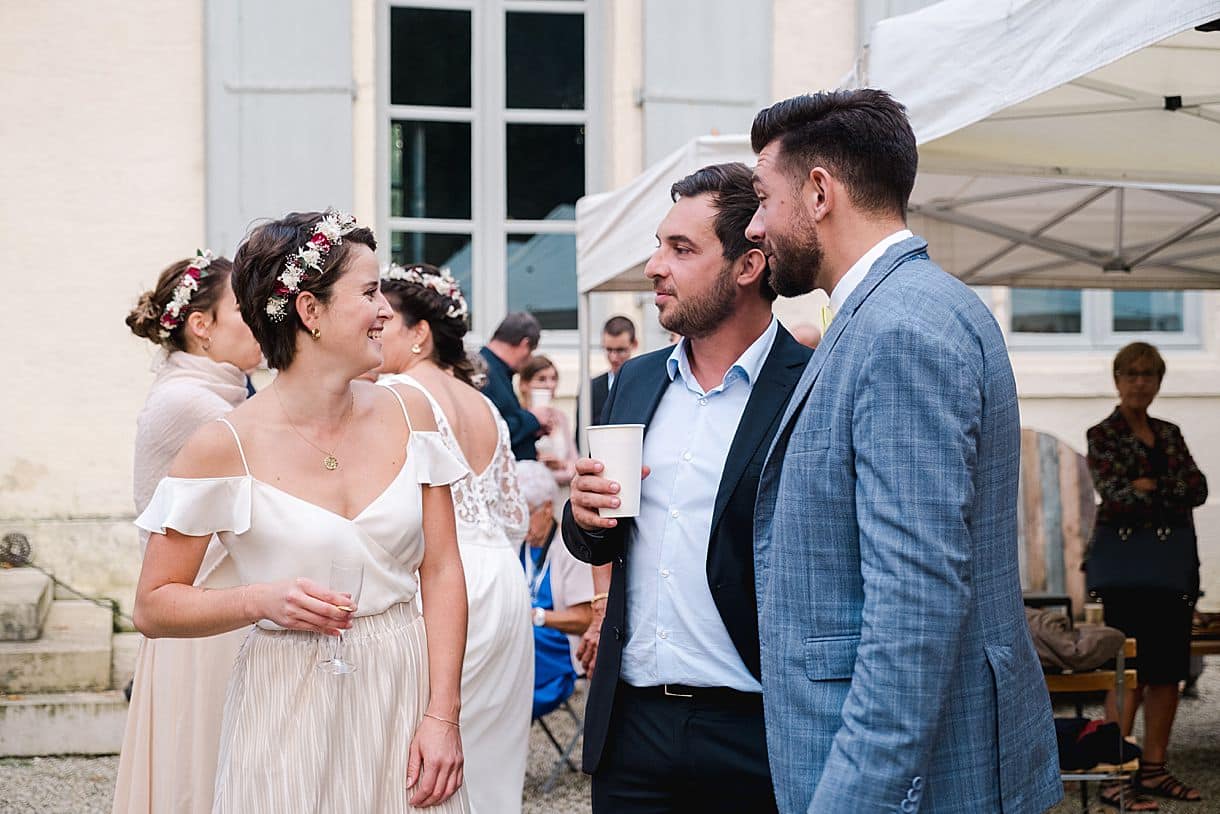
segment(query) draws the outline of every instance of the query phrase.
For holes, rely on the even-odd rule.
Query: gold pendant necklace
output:
[[[296,426],[286,408],[279,393],[278,388],[274,382],[272,388],[276,393],[277,398],[287,421],[295,433],[308,444],[324,454],[322,465],[327,471],[336,471],[341,464],[333,451],[329,451],[317,445],[304,435]],[[351,399],[341,434],[333,449],[338,450],[344,439],[354,411],[354,393],[351,393]]]

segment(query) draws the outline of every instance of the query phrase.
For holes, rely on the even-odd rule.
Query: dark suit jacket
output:
[[[812,352],[795,341],[780,325],[775,341],[755,383],[731,445],[715,501],[707,557],[707,577],[712,596],[726,628],[747,669],[757,678],[761,672],[754,582],[753,551],[754,504],[760,472],[786,403]],[[597,771],[611,716],[626,635],[626,542],[634,519],[622,520],[616,528],[597,533],[588,533],[575,524],[569,502],[564,509],[563,530],[564,542],[575,557],[595,565],[613,563],[611,587],[586,709],[583,766],[588,774]],[[673,349],[668,347],[629,360],[620,370],[602,416],[603,423],[640,423],[649,425],[665,389],[670,385],[665,363]]]
[[[513,370],[493,352],[484,346],[479,352],[487,364],[488,372],[483,392],[495,405],[508,426],[514,457],[519,460],[536,460],[537,456],[535,441],[541,425],[532,413],[522,407],[512,387]]]
[[[610,390],[609,373],[604,373],[591,380],[591,425],[597,425],[601,423],[601,416]]]

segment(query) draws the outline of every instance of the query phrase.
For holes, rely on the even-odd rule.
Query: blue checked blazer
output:
[[[837,313],[792,395],[761,475],[755,522],[755,570],[768,749],[780,811],[789,814],[1043,812],[1062,798],[1049,697],[1023,614],[1016,543],[1019,430],[1017,395],[1003,336],[979,296],[930,261],[925,241],[915,236],[893,246],[878,260]]]

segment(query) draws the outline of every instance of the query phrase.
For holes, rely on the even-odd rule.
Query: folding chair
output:
[[[542,730],[555,749],[559,756],[554,763],[547,778],[541,788],[542,794],[548,794],[552,789],[565,765],[571,772],[579,772],[580,768],[571,756],[583,732],[583,717],[577,713],[571,702],[574,691],[559,701],[549,710],[532,719]],[[562,743],[547,722],[547,717],[560,711],[566,712],[574,725],[574,732],[566,743]]]
[[[1123,716],[1125,688],[1129,685],[1134,686],[1137,681],[1136,671],[1125,668],[1125,659],[1136,656],[1136,640],[1128,637],[1116,656],[1115,670],[1104,669],[1056,674],[1046,674],[1045,681],[1052,698],[1056,695],[1070,695],[1075,704],[1077,715],[1083,717],[1083,694],[1115,690],[1118,718],[1121,722]],[[1131,770],[1126,763],[1112,768],[1096,767],[1092,770],[1074,771],[1061,771],[1061,781],[1065,783],[1080,783],[1082,813],[1088,811],[1088,798],[1087,783],[1092,782],[1125,781],[1129,776]],[[1125,811],[1125,788],[1120,788],[1119,811]],[[1122,734],[1120,729],[1119,735],[1118,754],[1122,754]]]

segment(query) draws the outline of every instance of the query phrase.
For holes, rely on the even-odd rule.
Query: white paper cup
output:
[[[552,390],[545,388],[530,388],[531,408],[542,408],[550,406],[552,402]]]
[[[618,483],[620,506],[614,509],[606,508],[599,509],[600,516],[606,518],[636,517],[639,513],[643,438],[644,425],[640,424],[594,425],[587,429],[590,457],[603,463],[604,467],[602,477]]]

